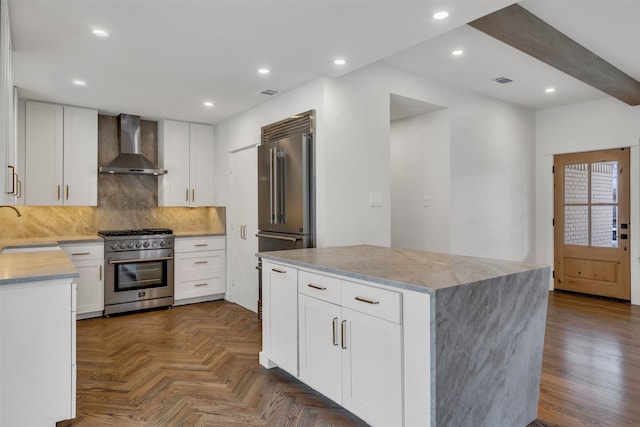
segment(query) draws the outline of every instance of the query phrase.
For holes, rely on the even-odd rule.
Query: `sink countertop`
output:
[[[263,259],[291,264],[298,267],[307,268],[373,282],[395,287],[433,294],[439,290],[495,278],[550,267],[534,264],[421,251],[365,245],[325,248],[316,248],[263,252],[257,254]]]
[[[71,278],[79,277],[79,274],[73,264],[62,250],[46,250],[41,251],[14,253],[0,253],[0,285]]]

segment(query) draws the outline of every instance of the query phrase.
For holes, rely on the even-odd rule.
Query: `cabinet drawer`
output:
[[[196,280],[220,276],[224,276],[225,272],[225,256],[224,251],[213,251],[211,252],[176,254],[175,272],[176,280]]]
[[[298,279],[298,292],[310,296],[329,302],[340,305],[340,288],[341,284],[339,279],[308,272],[300,271]]]
[[[179,237],[175,239],[175,252],[177,253],[203,251],[224,250],[226,238],[222,236],[204,236],[202,237]]]
[[[67,254],[72,261],[77,261],[85,259],[104,259],[104,244],[100,243],[99,244],[93,243],[88,244],[75,244],[71,245],[61,244],[60,246],[63,251]]]
[[[342,294],[341,305],[366,314],[397,323],[401,323],[401,312],[402,294],[392,291],[346,281],[342,281]]]
[[[224,274],[222,274],[217,277],[202,280],[184,281],[176,282],[174,291],[176,300],[219,294],[225,292],[226,288]]]

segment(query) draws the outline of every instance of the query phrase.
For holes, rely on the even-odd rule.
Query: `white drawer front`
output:
[[[75,244],[69,245],[65,244],[61,244],[61,248],[69,257],[72,261],[76,261],[86,259],[104,259],[104,243],[88,243],[86,244]]]
[[[298,278],[298,292],[310,296],[339,305],[341,300],[340,293],[341,281],[338,279],[318,274],[302,271],[300,271]]]
[[[397,323],[401,323],[401,312],[402,294],[392,291],[355,283],[346,281],[342,281],[342,294],[341,305],[366,314]]]
[[[225,273],[225,256],[224,251],[217,251],[213,252],[176,254],[175,273],[176,281],[184,281],[220,277],[224,277]]]
[[[224,274],[222,274],[218,277],[191,281],[183,281],[175,283],[174,296],[176,300],[219,294],[224,293],[226,290]]]
[[[223,236],[205,236],[201,237],[175,237],[175,252],[179,253],[186,252],[221,250],[225,249],[226,238]]]

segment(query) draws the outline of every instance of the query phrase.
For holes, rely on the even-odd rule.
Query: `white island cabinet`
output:
[[[263,345],[259,363],[268,368],[278,366],[336,402],[372,426],[391,427],[506,426],[523,427],[536,420],[548,292],[549,267],[530,264],[364,245],[333,248],[314,248],[260,253],[263,263]]]
[[[76,287],[74,281],[78,274],[64,253],[59,250],[42,252],[12,253],[0,254],[0,426],[54,427],[58,421],[74,418],[76,413]]]
[[[61,243],[60,247],[67,255],[71,260],[81,276],[76,279],[77,287],[77,319],[84,319],[103,316],[104,308],[104,243],[77,243]]]

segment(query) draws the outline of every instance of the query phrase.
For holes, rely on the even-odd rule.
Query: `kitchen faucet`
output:
[[[22,216],[18,209],[12,206],[6,205],[0,205],[0,208],[7,207],[5,208],[9,208],[15,211],[17,215],[17,217],[21,217]]]

